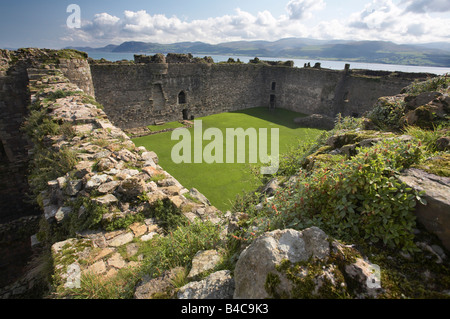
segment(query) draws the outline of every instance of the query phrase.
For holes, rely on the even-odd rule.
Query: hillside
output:
[[[147,43],[141,42],[125,42],[119,45],[109,45],[102,48],[78,47],[70,47],[83,51],[90,52],[143,53],[155,53],[159,52],[166,53],[173,52],[212,55],[232,55],[310,59],[331,60],[341,60],[358,62],[377,63],[450,67],[450,53],[447,46],[439,44],[409,45],[399,45],[391,42],[375,41],[347,41],[337,40],[331,41],[297,38],[286,38],[274,42],[264,41],[239,41],[222,43],[215,45],[199,42],[185,42],[170,44]]]

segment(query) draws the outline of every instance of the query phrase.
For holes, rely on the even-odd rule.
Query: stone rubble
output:
[[[177,180],[158,165],[158,157],[154,152],[136,146],[124,132],[110,123],[105,113],[95,105],[87,103],[83,91],[62,76],[46,75],[45,69],[38,72],[30,70],[33,77],[30,81],[30,87],[38,87],[31,97],[32,101],[42,100],[55,92],[74,92],[65,97],[44,103],[50,117],[60,123],[68,123],[73,127],[74,135],[50,137],[46,139],[54,151],[60,151],[63,147],[74,150],[79,161],[73,170],[53,181],[48,181],[48,189],[41,194],[45,218],[51,223],[61,224],[71,214],[83,215],[85,211],[83,205],[77,213],[65,205],[80,198],[89,198],[94,205],[107,208],[109,212],[103,215],[103,220],[107,221],[116,218],[125,218],[143,210],[157,200],[168,199],[190,219],[212,220],[217,222],[219,211],[200,193],[194,189],[190,191],[183,187]],[[52,253],[55,260],[66,258],[69,253],[76,261],[68,266],[56,265],[55,275],[60,278],[61,285],[66,288],[73,288],[80,276],[88,272],[108,277],[114,275],[118,270],[128,267],[135,267],[140,264],[129,260],[136,252],[127,256],[121,256],[121,247],[126,247],[126,251],[134,251],[133,240],[147,241],[158,235],[163,237],[164,233],[155,220],[148,219],[143,222],[135,222],[126,229],[107,232],[103,230],[78,233],[77,237],[53,244]],[[190,193],[194,201],[182,195]],[[156,176],[164,176],[164,179],[151,180]],[[63,246],[72,247],[69,251]],[[81,252],[77,247],[83,247]]]

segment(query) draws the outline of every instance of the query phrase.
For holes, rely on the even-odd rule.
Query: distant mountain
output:
[[[231,55],[309,59],[326,60],[341,60],[357,62],[416,65],[450,67],[450,44],[444,43],[433,43],[414,45],[399,45],[392,42],[382,41],[369,41],[321,40],[302,38],[287,38],[276,41],[235,41],[214,45],[201,42],[184,42],[169,44],[148,43],[135,41],[125,42],[119,45],[109,45],[101,48],[79,47],[68,47],[87,52],[148,53],[189,53],[203,55]]]

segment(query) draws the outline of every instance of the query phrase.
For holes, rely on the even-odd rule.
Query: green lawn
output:
[[[149,150],[155,151],[158,155],[161,166],[188,189],[195,187],[209,199],[214,206],[224,211],[231,208],[231,204],[239,193],[256,189],[259,185],[259,180],[249,172],[252,164],[248,164],[248,146],[247,144],[246,159],[247,163],[222,164],[218,163],[208,164],[185,163],[175,164],[171,158],[172,148],[180,141],[171,139],[172,131],[133,139],[134,143],[138,146],[144,146]],[[317,129],[299,128],[293,122],[294,118],[302,116],[302,114],[282,109],[270,110],[266,108],[253,108],[247,110],[218,114],[196,119],[202,121],[203,131],[209,128],[219,128],[223,133],[225,143],[226,128],[255,128],[258,132],[259,128],[267,128],[270,140],[270,128],[279,128],[280,154],[287,151],[290,145],[303,141],[315,139],[322,131]],[[194,128],[190,128],[191,136],[194,136]],[[211,142],[203,141],[203,148]],[[270,156],[270,143],[268,142],[268,151]],[[224,154],[226,149],[224,145]]]

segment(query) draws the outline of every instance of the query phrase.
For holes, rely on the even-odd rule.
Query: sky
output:
[[[320,39],[359,40],[375,40],[390,41],[400,44],[409,43],[450,42],[450,0],[234,0],[157,0],[132,0],[122,1],[100,0],[0,0],[0,48],[36,47],[57,49],[69,46],[81,46],[100,47],[109,44],[120,44],[126,41],[138,41],[164,43],[171,43],[189,41],[200,41],[213,44],[230,41],[251,40],[275,41],[283,38],[296,37]],[[70,4],[78,5],[79,11],[67,10]],[[80,20],[75,19],[78,12]]]

